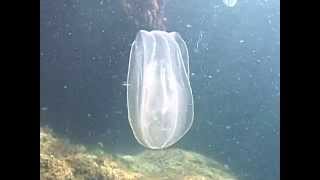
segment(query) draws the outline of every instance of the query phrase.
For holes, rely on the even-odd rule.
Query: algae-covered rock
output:
[[[236,180],[235,176],[216,161],[207,158],[199,154],[192,152],[174,148],[163,150],[147,150],[135,155],[120,155],[107,153],[100,149],[98,154],[94,149],[90,151],[82,145],[73,145],[64,138],[58,137],[49,129],[40,128],[40,174],[41,180]]]
[[[41,179],[54,180],[64,180],[73,179],[73,174],[71,168],[65,161],[57,159],[52,155],[50,155],[40,154],[40,175]]]
[[[60,156],[64,156],[73,154],[82,153],[86,151],[86,148],[82,145],[71,145],[68,139],[65,139],[57,137],[52,131],[51,129],[47,128],[40,128],[40,152],[43,154],[48,154],[53,155],[57,157]]]
[[[159,151],[147,150],[137,155],[133,156],[125,155],[120,157],[127,166],[131,169],[137,172],[143,173],[147,177],[153,177],[155,176],[162,177],[162,179],[186,179],[190,180],[192,179],[196,180],[200,179],[207,180],[236,180],[235,176],[232,176],[230,172],[217,162],[213,160],[207,158],[199,154],[179,149],[168,149]]]
[[[99,157],[95,155],[87,154],[79,154],[72,156],[68,157],[65,161],[69,163],[73,169],[73,173],[76,179],[87,180],[94,180],[98,179],[105,180],[103,179],[122,180],[132,180],[137,179],[141,176],[137,173],[131,172],[130,171],[123,168],[115,161],[110,159],[105,156],[103,157]]]
[[[112,155],[105,154],[97,155],[96,153],[87,151],[84,146],[71,144],[65,140],[55,136],[51,130],[47,129],[40,128],[40,176],[41,180],[67,180],[71,179],[78,180],[135,180],[139,179],[142,175],[124,168],[124,166],[118,163],[117,160],[112,157]]]

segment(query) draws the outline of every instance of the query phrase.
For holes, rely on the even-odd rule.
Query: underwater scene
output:
[[[280,0],[55,0],[40,0],[40,180],[280,180]]]

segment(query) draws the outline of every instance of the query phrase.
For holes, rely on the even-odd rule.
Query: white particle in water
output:
[[[194,76],[195,74],[196,73],[191,73],[191,76]]]
[[[120,110],[115,111],[116,114],[122,114],[122,111]]]
[[[208,78],[211,79],[212,77],[212,75],[208,75]]]
[[[220,69],[216,69],[216,72],[219,73],[220,71]]]
[[[261,60],[259,59],[256,60],[257,63],[261,63]]]
[[[64,90],[65,89],[69,87],[66,85],[63,86]]]
[[[238,42],[243,43],[244,43],[244,40],[241,40]]]
[[[44,111],[48,110],[48,108],[46,107],[41,107],[41,110]]]
[[[72,32],[68,32],[68,35],[71,36],[72,34]]]
[[[224,128],[229,129],[232,127],[228,125]]]
[[[86,115],[89,117],[91,117],[91,114],[89,113]]]
[[[103,0],[101,0],[100,3],[100,5],[103,5]]]
[[[124,82],[123,81],[121,85],[124,86],[130,86],[130,84],[125,81]]]
[[[239,77],[236,79],[240,81],[242,79]]]
[[[187,24],[186,26],[187,28],[191,28],[193,26],[191,24]]]

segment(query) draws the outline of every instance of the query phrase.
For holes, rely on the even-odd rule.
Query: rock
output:
[[[90,151],[82,145],[76,145],[69,142],[62,138],[57,136],[50,130],[40,128],[40,174],[41,180],[110,180],[198,180],[235,180],[237,179],[231,172],[218,162],[196,153],[176,148],[171,148],[164,150],[147,150],[135,155],[127,155],[109,154],[100,149],[98,154],[95,149]]]
[[[65,161],[57,159],[53,156],[52,155],[50,156],[44,154],[40,154],[40,174],[41,180],[67,180],[71,179],[70,180],[74,178],[73,175],[71,168]]]

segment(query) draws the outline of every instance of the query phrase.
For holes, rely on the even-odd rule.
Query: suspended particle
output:
[[[48,108],[46,107],[41,107],[41,110],[44,111],[48,110]]]

